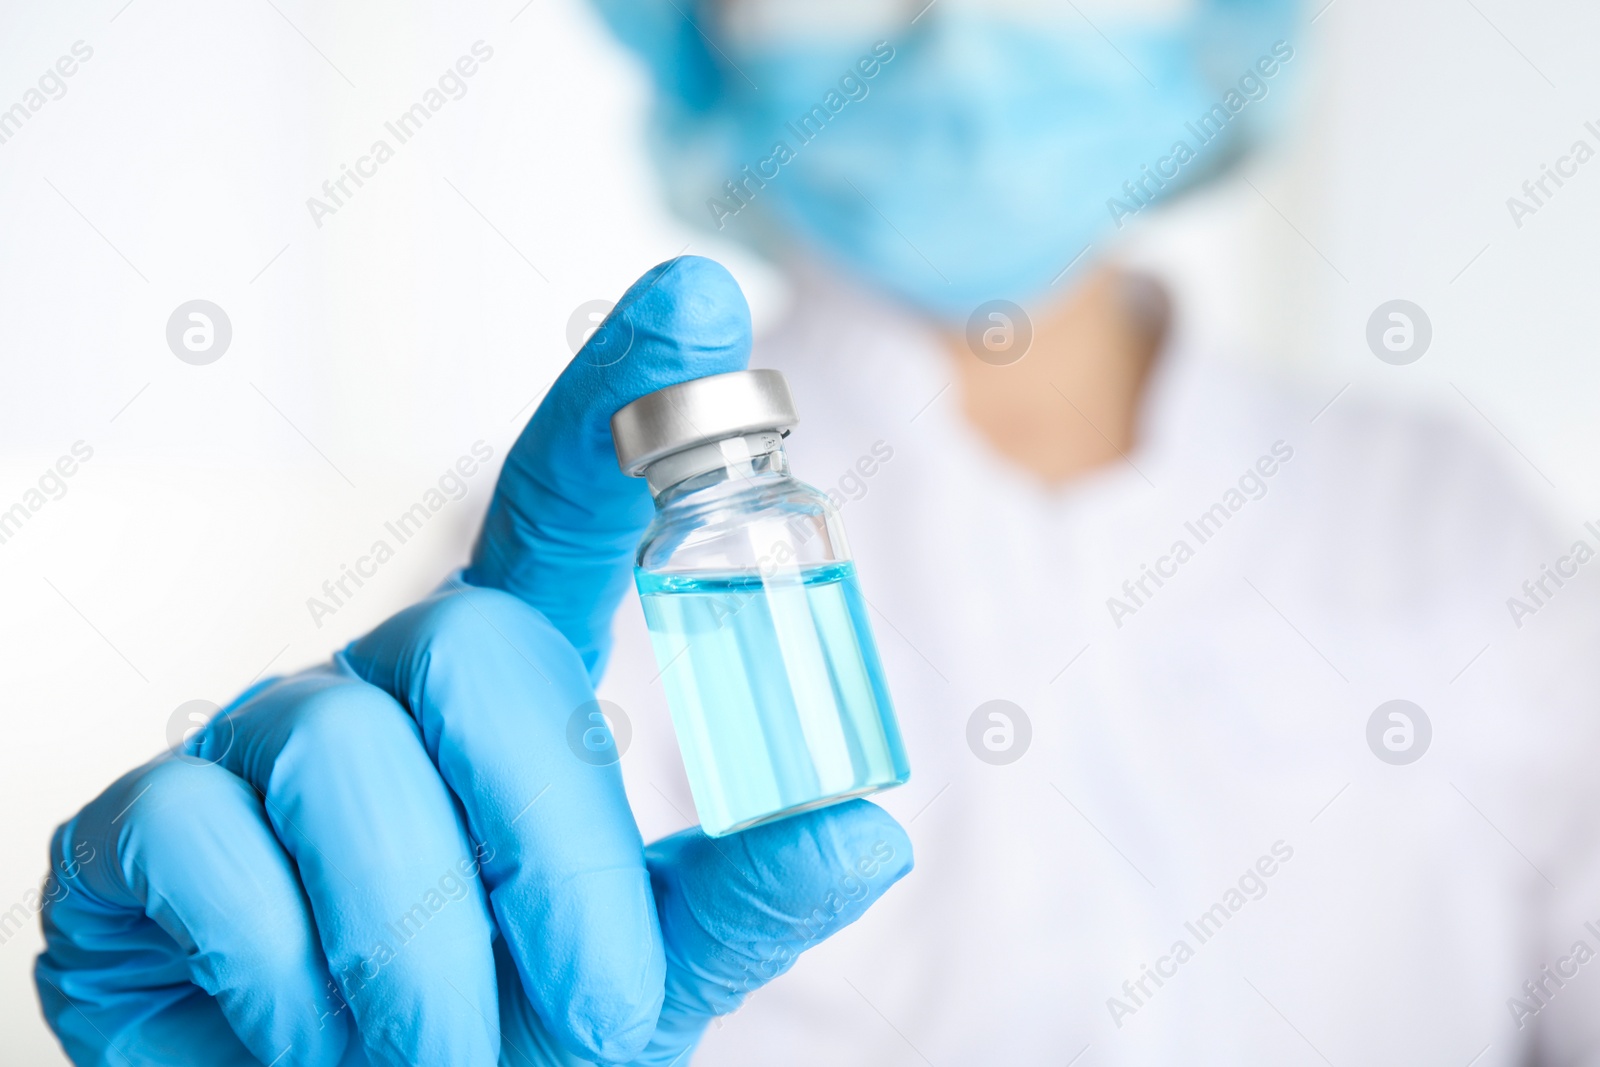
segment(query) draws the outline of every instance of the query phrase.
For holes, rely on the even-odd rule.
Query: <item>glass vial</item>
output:
[[[647,479],[657,510],[636,554],[636,581],[701,825],[713,837],[903,784],[910,777],[907,760],[838,512],[822,492],[791,477],[783,440],[798,420],[787,384],[777,370],[750,370],[706,377],[660,390],[624,406],[610,420],[620,465],[626,473]]]

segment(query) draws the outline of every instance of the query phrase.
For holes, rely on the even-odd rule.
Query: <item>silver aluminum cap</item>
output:
[[[787,382],[778,370],[756,369],[713,375],[666,387],[625,405],[612,416],[610,424],[619,466],[629,476],[642,476],[648,466],[667,456],[702,445],[762,431],[786,431],[800,421]]]

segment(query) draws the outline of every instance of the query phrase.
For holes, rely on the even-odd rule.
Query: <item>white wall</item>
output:
[[[196,697],[223,702],[259,673],[310,664],[430,587],[464,552],[491,485],[485,474],[334,617],[314,626],[304,600],[479,438],[502,452],[564,359],[567,317],[583,301],[616,295],[644,268],[685,249],[723,258],[749,286],[760,321],[782,306],[781,287],[757,262],[671,222],[655,205],[638,139],[644,84],[578,0],[395,6],[357,2],[333,11],[298,0],[221,5],[182,0],[27,6],[12,0],[0,12],[0,107],[8,106],[79,39],[94,55],[0,152],[0,509],[7,508],[80,439],[94,455],[0,552],[0,633],[7,709],[0,751],[0,913],[41,880],[50,830],[119,773],[161,749],[174,708]],[[1600,510],[1600,428],[1589,413],[1600,386],[1591,312],[1599,285],[1600,160],[1588,165],[1519,231],[1503,201],[1569,145],[1600,112],[1592,50],[1600,12],[1575,0],[1553,0],[1534,12],[1507,0],[1334,0],[1297,44],[1315,79],[1285,149],[1233,182],[1148,226],[1145,253],[1176,270],[1201,333],[1242,338],[1259,357],[1349,396],[1390,392],[1449,412],[1526,456],[1525,474],[1559,506],[1590,517]],[[479,39],[495,50],[467,86],[335,215],[314,226],[304,202]],[[63,1062],[38,1017],[29,970],[40,939],[34,926],[0,944],[0,1064]],[[1394,296],[1422,304],[1434,323],[1433,349],[1410,367],[1380,364],[1363,341],[1369,312]],[[223,359],[199,368],[174,359],[163,334],[173,308],[196,297],[224,307],[235,335]]]

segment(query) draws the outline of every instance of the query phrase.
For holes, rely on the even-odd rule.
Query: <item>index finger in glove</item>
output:
[[[577,650],[591,676],[598,677],[608,647],[610,618],[628,583],[631,558],[653,510],[645,485],[619,470],[609,430],[610,415],[639,396],[688,380],[745,368],[751,347],[750,311],[735,279],[715,261],[687,255],[661,264],[645,274],[627,292],[549,390],[506,460],[466,577],[469,583],[508,591],[540,611]]]

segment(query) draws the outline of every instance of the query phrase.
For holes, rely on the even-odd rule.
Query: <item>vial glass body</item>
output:
[[[910,776],[902,742],[838,513],[823,493],[788,476],[786,454],[780,449],[689,478],[657,494],[657,514],[637,553],[636,580],[701,825],[708,835],[718,836],[904,783]]]

